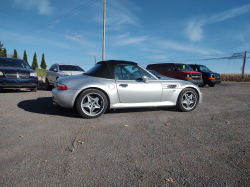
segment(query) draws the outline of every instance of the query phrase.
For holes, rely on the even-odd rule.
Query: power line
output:
[[[232,54],[232,56],[228,57],[213,58],[205,59],[197,59],[183,60],[177,62],[188,62],[192,61],[190,62],[197,61],[202,61],[217,60],[229,60],[242,59],[243,57],[244,52],[239,52],[241,53],[229,53],[227,54]],[[159,63],[173,63],[177,61],[163,61],[161,62],[156,62]],[[141,62],[141,64],[151,63],[153,62]],[[185,57],[181,57],[179,58],[184,58]],[[217,55],[213,55],[211,56],[215,56]],[[178,58],[180,57],[176,57]]]
[[[203,57],[216,56],[223,55],[236,54],[234,53],[225,53],[223,54],[209,55],[195,56],[191,56],[181,57],[167,58],[152,59],[148,59],[136,60],[133,61],[138,61],[153,60],[162,60],[166,59],[167,60],[172,59],[187,58]]]
[[[18,35],[7,39],[3,41],[6,42],[4,43],[8,42],[21,38],[37,31],[43,29],[43,28],[53,24],[74,14],[80,11],[81,10],[82,10],[99,1],[101,0],[92,0],[88,2],[83,5],[80,6],[74,9],[69,12],[58,17],[48,22],[33,29]]]

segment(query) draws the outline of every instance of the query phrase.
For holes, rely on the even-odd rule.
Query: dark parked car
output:
[[[197,71],[202,73],[203,81],[203,85],[200,86],[205,86],[207,83],[210,87],[214,87],[215,85],[216,84],[221,83],[220,74],[218,73],[213,72],[205,66],[203,65],[193,64],[189,64],[189,66],[193,68],[194,71]]]
[[[23,60],[19,59],[10,58],[0,57],[0,89],[19,89],[24,88],[29,89],[34,92],[37,90],[38,81],[37,74],[34,67],[30,67],[28,63]]]

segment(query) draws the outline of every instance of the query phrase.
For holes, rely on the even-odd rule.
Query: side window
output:
[[[166,66],[166,64],[162,64],[164,65],[161,65],[161,71],[166,71],[167,64]]]
[[[158,80],[155,78],[146,71],[140,67],[139,68],[141,75],[142,76],[147,76],[148,78],[148,80]]]
[[[154,70],[156,65],[148,65],[150,66],[146,69],[150,70]]]
[[[168,69],[168,71],[176,71],[176,69],[174,65],[173,64],[169,64]]]
[[[155,69],[156,71],[160,71],[160,66],[162,65],[156,65]]]
[[[54,69],[57,69],[59,71],[58,65],[56,63],[54,66]]]
[[[120,80],[134,80],[141,79],[141,77],[138,67],[134,65],[124,65],[120,64],[122,65],[117,65],[115,68],[115,79]]]
[[[53,65],[52,65],[49,70],[50,71],[54,70],[53,69]]]

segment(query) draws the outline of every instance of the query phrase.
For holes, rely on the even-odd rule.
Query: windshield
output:
[[[201,72],[211,72],[211,70],[207,68],[208,67],[201,65],[203,66],[199,66]]]
[[[29,64],[23,60],[10,58],[0,58],[0,67],[15,67],[26,68],[30,68]]]
[[[59,70],[62,71],[85,71],[83,69],[78,66],[72,65],[59,65]]]
[[[178,71],[193,71],[193,70],[189,65],[185,64],[175,64],[176,68],[177,66]]]
[[[148,70],[149,72],[156,76],[163,76],[157,72],[153,70]]]

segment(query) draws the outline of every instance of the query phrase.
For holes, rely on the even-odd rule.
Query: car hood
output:
[[[0,67],[0,71],[5,72],[12,72],[27,73],[31,73],[36,72],[32,69],[25,68],[13,67]]]
[[[70,76],[73,75],[77,75],[82,74],[85,72],[83,71],[61,71],[59,72]]]
[[[220,74],[215,72],[209,71],[211,72],[203,72],[201,73],[208,74],[214,74],[216,76],[220,76]]]

